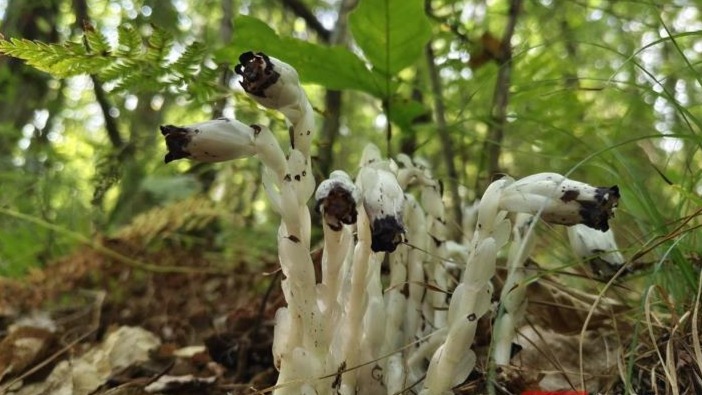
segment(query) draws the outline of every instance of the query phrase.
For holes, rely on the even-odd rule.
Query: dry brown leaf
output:
[[[581,381],[580,372],[580,360],[579,347],[581,339],[580,334],[567,335],[555,332],[550,329],[539,327],[525,326],[520,329],[515,342],[523,348],[512,360],[512,364],[523,373],[523,377],[530,386],[536,385],[540,390],[551,391],[579,389]],[[613,331],[594,330],[587,332],[582,340],[584,382],[589,393],[596,393],[604,386],[606,378],[616,376],[616,365],[622,348],[617,336]]]

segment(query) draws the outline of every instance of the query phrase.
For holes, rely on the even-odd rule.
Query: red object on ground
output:
[[[521,393],[521,395],[588,395],[586,391],[576,391],[572,390],[558,391],[547,391],[533,390],[529,390]]]

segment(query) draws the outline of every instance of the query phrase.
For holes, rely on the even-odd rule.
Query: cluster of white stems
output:
[[[476,356],[471,347],[479,319],[490,312],[497,316],[493,336],[495,363],[508,365],[511,341],[524,313],[526,285],[522,266],[531,249],[530,225],[536,216],[550,223],[569,225],[581,224],[605,232],[619,197],[617,188],[596,188],[553,173],[536,174],[516,181],[507,177],[491,183],[477,207],[477,221],[465,246],[447,240],[447,224],[440,186],[424,163],[400,154],[396,161],[382,158],[378,149],[370,144],[364,151],[355,180],[344,171],[335,171],[316,187],[312,176],[310,150],[312,133],[315,129],[312,108],[293,67],[264,53],[242,53],[236,68],[245,91],[262,106],[282,112],[290,125],[290,147],[286,155],[269,128],[223,118],[182,127],[161,126],[169,150],[165,162],[183,158],[211,162],[255,156],[263,163],[263,183],[273,208],[282,218],[277,235],[280,265],[284,275],[282,286],[287,306],[277,311],[272,353],[279,373],[275,394],[395,394],[407,391],[425,394],[444,394],[465,380],[474,368]],[[321,281],[317,282],[310,254],[311,218],[307,203],[314,193],[316,209],[321,213],[324,238]],[[500,297],[501,309],[494,308],[492,283],[498,251],[511,240],[508,277]],[[389,265],[389,279],[381,279],[381,265]],[[516,217],[514,228],[508,216],[510,212],[526,214]],[[408,192],[412,188],[420,198]]]

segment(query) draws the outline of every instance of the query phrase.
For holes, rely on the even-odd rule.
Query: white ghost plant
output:
[[[224,118],[181,127],[170,125],[161,126],[168,150],[166,162],[186,158],[203,162],[215,162],[256,156],[263,164],[263,183],[274,210],[282,216],[277,235],[279,260],[284,277],[281,283],[287,305],[276,312],[272,351],[279,374],[273,394],[285,394],[398,394],[410,389],[419,394],[445,394],[468,377],[478,359],[471,347],[479,319],[491,310],[496,256],[512,235],[508,212],[529,213],[515,221],[507,281],[500,298],[505,313],[496,321],[496,362],[505,364],[509,359],[507,348],[526,306],[523,266],[533,243],[525,218],[533,215],[551,223],[567,225],[583,224],[600,232],[609,229],[608,221],[619,199],[618,187],[596,188],[553,173],[542,173],[515,181],[508,177],[491,183],[465,225],[471,228],[461,244],[448,239],[441,185],[432,175],[426,162],[400,154],[396,161],[385,159],[375,145],[365,147],[356,180],[343,171],[334,171],[315,188],[310,150],[315,125],[312,107],[293,67],[263,53],[245,52],[235,69],[247,94],[264,107],[282,112],[290,127],[290,148],[286,154],[269,128]],[[594,242],[597,238],[578,227],[570,233],[578,255],[585,257],[601,250],[610,253],[599,256],[618,262],[613,239]],[[307,204],[313,195],[324,233],[321,278],[316,280],[310,252],[311,218]],[[386,260],[389,264],[389,281],[381,281],[381,267]],[[412,196],[412,188],[417,188],[419,197]]]

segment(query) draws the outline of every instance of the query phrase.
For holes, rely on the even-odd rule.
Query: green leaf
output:
[[[431,37],[431,25],[424,11],[423,0],[362,0],[355,11],[350,15],[349,26],[355,40],[367,58],[375,68],[389,75],[395,75],[405,68],[415,63],[422,54],[425,45]]]
[[[88,52],[100,55],[107,55],[110,53],[111,49],[106,37],[100,32],[94,29],[84,30],[84,37],[88,47]]]
[[[431,110],[418,101],[400,97],[395,95],[390,102],[389,110],[387,112],[390,121],[394,123],[404,130],[411,129],[414,121],[419,117],[423,115],[429,115]]]
[[[235,38],[232,44],[215,52],[216,61],[223,62],[236,63],[240,54],[247,51],[262,52],[282,60],[296,68],[302,81],[322,85],[330,89],[351,89],[364,91],[380,98],[384,97],[385,86],[383,77],[369,70],[362,60],[345,48],[339,47],[329,47],[315,44],[292,38],[281,38],[265,23],[255,18],[241,15],[235,19]]]
[[[201,64],[206,53],[206,49],[203,43],[194,42],[187,46],[183,53],[174,63],[169,66],[175,72],[183,76],[187,76],[196,74],[200,70]]]
[[[142,51],[142,41],[138,31],[129,25],[121,25],[118,29],[118,55],[125,57],[137,57]]]
[[[146,55],[146,59],[161,65],[166,63],[166,58],[173,46],[174,42],[173,35],[163,29],[156,26],[151,26],[154,30],[147,42],[148,45]]]

